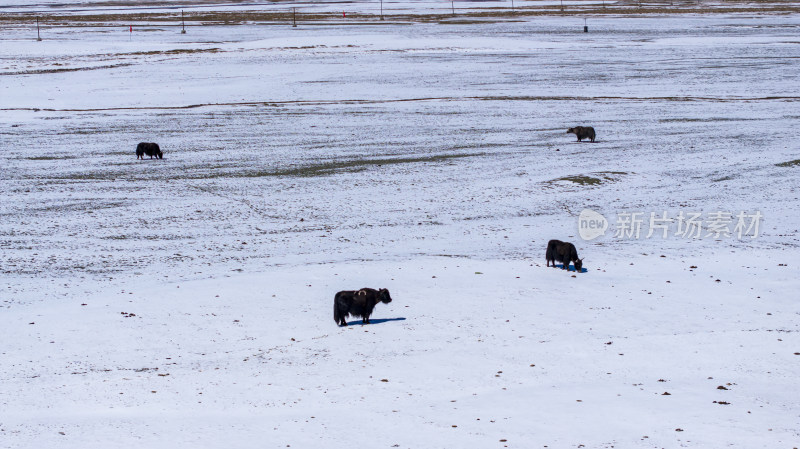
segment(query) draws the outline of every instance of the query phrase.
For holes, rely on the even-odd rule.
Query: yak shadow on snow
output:
[[[347,326],[360,325],[364,325],[379,324],[387,322],[403,321],[407,319],[404,317],[397,317],[399,318],[376,319],[370,319],[370,323],[366,324],[361,322],[360,320],[349,322]]]
[[[573,272],[575,272],[576,271],[574,266],[572,265],[571,264],[568,268],[568,271]],[[557,268],[562,269],[563,269],[563,264],[558,264],[554,266]],[[585,268],[582,268],[580,272],[583,273],[585,273],[589,271]]]

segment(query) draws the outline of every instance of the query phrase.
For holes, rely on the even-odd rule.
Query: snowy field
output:
[[[722,448],[800,448],[800,198],[800,91],[800,20],[797,13],[609,14],[580,15],[478,15],[428,20],[423,6],[405,3],[421,20],[330,17],[317,23],[210,25],[192,22],[184,35],[174,23],[120,20],[116,10],[102,26],[49,18],[37,43],[35,24],[0,20],[0,343],[0,447],[7,448],[384,448]],[[388,287],[394,302],[377,305],[370,325],[335,326],[331,308],[336,291]],[[545,267],[545,245],[553,238],[574,242],[588,272],[579,275]],[[588,208],[608,219],[608,232],[595,240],[581,239],[578,216]],[[680,232],[676,217],[702,213],[699,239]],[[137,160],[134,149],[142,141],[160,143],[165,159]],[[18,0],[5,11],[41,12],[70,6]],[[578,142],[566,128],[588,124],[597,130],[596,143]],[[75,2],[73,6],[106,15],[115,2]],[[673,218],[666,237],[650,224],[650,215]],[[713,233],[714,213],[731,213],[722,234]],[[624,219],[643,217],[638,239]]]

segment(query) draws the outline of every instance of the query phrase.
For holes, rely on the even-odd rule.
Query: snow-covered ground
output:
[[[193,26],[183,35],[173,26],[46,27],[37,43],[34,28],[12,25],[0,30],[0,274],[0,448],[188,447],[588,447],[800,447],[800,358],[798,144],[799,20],[793,15],[592,16],[585,34],[583,17],[523,17],[471,23],[410,22],[368,25]],[[394,302],[377,306],[371,324],[336,327],[331,303],[337,290],[388,287]],[[576,274],[545,268],[544,248],[552,237],[575,242],[588,273]],[[702,238],[656,233],[648,236],[650,215],[676,217],[702,212]],[[602,213],[610,224],[605,236],[587,242],[579,236],[578,215],[586,208]],[[156,141],[165,152],[164,160],[136,160],[134,150],[140,141]],[[708,236],[715,212],[728,212],[731,235]],[[624,219],[634,212],[644,217],[640,238],[622,235]],[[578,143],[567,127],[594,125],[598,142]],[[760,225],[736,235],[737,213]]]

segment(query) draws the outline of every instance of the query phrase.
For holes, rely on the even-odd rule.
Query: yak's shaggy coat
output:
[[[569,128],[566,133],[571,133],[575,134],[579,142],[585,139],[590,139],[593,143],[595,140],[595,131],[593,127],[584,127],[578,126],[573,128]]]
[[[350,315],[362,318],[362,323],[369,324],[369,318],[375,306],[379,302],[388,303],[392,301],[388,289],[378,289],[364,288],[356,291],[340,291],[335,295],[334,304],[334,319],[336,323],[343,326],[347,325],[346,318]]]
[[[160,159],[163,159],[163,154],[158,144],[156,143],[142,142],[137,145],[136,151],[137,159],[144,159],[144,155],[148,155],[151,159],[155,156]]]
[[[568,269],[570,262],[573,262],[575,267],[576,272],[580,273],[582,269],[582,259],[578,258],[576,247],[571,243],[553,239],[549,241],[547,246],[546,253],[547,266],[549,267],[552,261],[552,266],[555,267],[555,262],[558,261],[563,263],[563,269]]]

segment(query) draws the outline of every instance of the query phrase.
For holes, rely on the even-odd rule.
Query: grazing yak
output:
[[[369,318],[375,306],[378,302],[389,303],[392,301],[388,290],[383,288],[378,290],[367,288],[354,291],[341,291],[336,293],[334,301],[334,319],[336,323],[343,326],[347,325],[346,318],[350,315],[357,317],[362,317],[362,324],[369,324]]]
[[[555,263],[556,261],[564,263],[562,269],[568,269],[570,262],[574,262],[575,270],[576,272],[580,273],[582,269],[582,263],[583,259],[578,258],[576,247],[571,243],[558,240],[550,240],[547,245],[546,254],[547,265],[549,268],[551,261],[553,267],[556,267]]]
[[[137,159],[144,159],[144,154],[148,155],[151,159],[155,156],[160,159],[163,159],[163,154],[158,144],[156,143],[141,142],[137,146],[136,151]]]
[[[573,128],[569,128],[566,133],[572,133],[576,135],[579,142],[583,139],[590,139],[593,143],[595,140],[595,131],[593,127],[584,127],[578,126]]]

